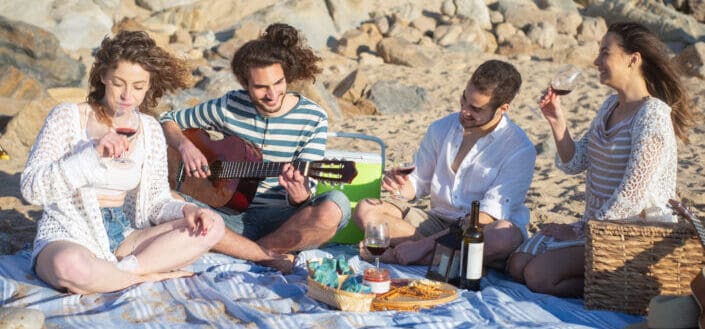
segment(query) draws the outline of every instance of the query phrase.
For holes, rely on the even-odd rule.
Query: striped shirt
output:
[[[257,111],[246,90],[232,90],[220,98],[213,99],[190,108],[163,113],[159,122],[174,121],[181,129],[198,128],[218,131],[227,136],[234,135],[252,143],[262,150],[263,162],[288,162],[296,160],[315,161],[322,159],[324,155],[327,131],[327,114],[320,106],[302,95],[296,94],[300,100],[289,112],[277,117],[263,117]],[[251,206],[286,206],[286,191],[279,185],[277,177],[269,177],[261,182]]]
[[[651,97],[646,99],[634,116],[621,122],[607,130],[605,124],[619,102],[616,94],[605,101],[587,132],[575,145],[575,154],[569,162],[563,164],[556,155],[556,165],[566,173],[575,174],[587,170],[585,196],[586,200],[585,211],[578,226],[580,230],[588,219],[607,220],[623,219],[640,215],[647,211],[659,210],[661,214],[669,214],[668,199],[675,197],[677,162],[677,144],[670,115],[672,109],[658,98]]]

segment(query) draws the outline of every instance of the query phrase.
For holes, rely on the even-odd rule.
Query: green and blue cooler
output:
[[[351,183],[338,186],[334,186],[322,183],[318,183],[316,193],[320,194],[330,190],[335,189],[342,191],[350,200],[353,211],[359,201],[365,198],[379,198],[381,190],[381,181],[384,165],[385,144],[380,138],[368,135],[356,133],[336,132],[329,132],[328,137],[334,137],[360,139],[375,142],[380,145],[380,153],[374,153],[327,149],[325,155],[326,159],[333,159],[354,161],[358,173]],[[364,238],[364,232],[350,219],[348,225],[336,234],[331,240],[331,242],[347,244],[356,244]]]

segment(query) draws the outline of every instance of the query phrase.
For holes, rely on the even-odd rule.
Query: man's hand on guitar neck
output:
[[[184,166],[184,170],[188,176],[192,176],[198,178],[206,178],[210,175],[210,171],[208,167],[208,161],[201,151],[186,137],[178,126],[173,122],[166,122],[162,124],[167,142],[170,146],[178,150],[181,155]]]
[[[311,196],[311,191],[308,185],[308,178],[303,175],[292,164],[285,164],[282,169],[282,173],[278,177],[279,183],[287,192],[287,196],[290,204],[294,206],[298,206],[309,200]]]

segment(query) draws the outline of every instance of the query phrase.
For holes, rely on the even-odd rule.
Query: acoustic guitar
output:
[[[699,329],[705,329],[705,318],[703,312],[703,307],[705,304],[705,269],[704,267],[690,284],[692,294],[700,309],[700,315],[698,321]],[[702,220],[697,218],[684,206],[678,201],[672,199],[668,201],[673,210],[675,210],[678,215],[692,223],[696,230],[700,242],[705,249],[705,226]]]
[[[258,183],[267,177],[275,177],[280,174],[284,165],[290,163],[305,176],[315,179],[319,182],[337,184],[349,183],[358,175],[354,162],[333,160],[281,162],[262,162],[262,154],[260,149],[253,144],[237,136],[227,136],[220,140],[212,140],[206,131],[199,129],[191,128],[183,131],[184,135],[201,151],[208,161],[211,174],[208,179],[202,179],[186,175],[180,152],[170,146],[167,151],[170,187],[214,207],[226,206],[239,211],[247,209],[256,194]]]

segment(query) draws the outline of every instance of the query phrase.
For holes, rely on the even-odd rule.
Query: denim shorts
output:
[[[181,194],[187,202],[193,203],[201,207],[212,209],[223,217],[226,227],[235,232],[251,240],[256,241],[277,229],[301,208],[311,205],[326,201],[332,201],[340,208],[342,215],[337,231],[343,229],[348,223],[351,213],[350,201],[343,193],[337,190],[333,190],[314,196],[310,200],[299,207],[294,207],[287,205],[279,207],[252,205],[245,211],[240,213],[235,213],[231,208],[214,208],[187,195]]]
[[[131,222],[126,217],[122,207],[107,207],[100,209],[102,214],[104,226],[108,235],[110,251],[114,253],[127,236],[135,230],[131,227]]]

